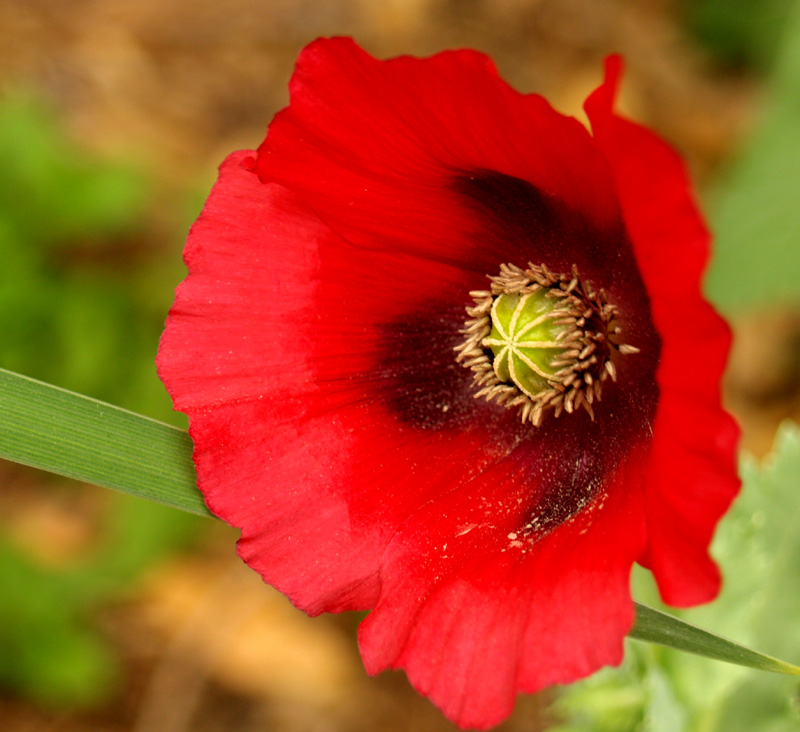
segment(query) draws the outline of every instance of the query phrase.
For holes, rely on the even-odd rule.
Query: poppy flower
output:
[[[516,694],[578,679],[623,658],[623,640],[634,618],[628,578],[634,561],[651,569],[665,601],[680,607],[710,600],[717,594],[721,577],[707,550],[715,525],[735,495],[737,428],[720,406],[719,384],[729,348],[729,330],[700,293],[710,243],[678,156],[649,130],[616,115],[612,109],[621,63],[608,60],[605,81],[585,102],[592,129],[554,111],[541,96],[518,93],[501,80],[488,57],[472,51],[443,52],[430,58],[373,59],[349,39],[319,40],[303,50],[291,81],[291,103],[274,118],[261,147],[229,156],[185,247],[188,278],[179,286],[160,346],[157,366],[177,409],[188,413],[199,487],[213,513],[241,529],[238,551],[243,560],[308,614],[369,609],[358,636],[367,672],[403,667],[413,685],[461,726],[487,728],[510,714]]]

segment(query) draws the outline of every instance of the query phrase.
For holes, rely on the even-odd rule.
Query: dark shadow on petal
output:
[[[383,344],[379,366],[381,395],[400,423],[425,431],[448,431],[455,440],[462,431],[482,433],[493,470],[502,470],[519,486],[529,487],[520,515],[520,530],[535,534],[546,533],[583,509],[606,487],[608,479],[637,445],[649,442],[658,399],[655,375],[662,343],[652,323],[649,301],[624,227],[617,212],[610,212],[607,226],[601,228],[528,182],[489,171],[476,171],[454,177],[454,187],[463,194],[475,218],[472,245],[465,248],[464,271],[497,274],[502,263],[547,265],[553,272],[569,272],[574,263],[597,289],[604,288],[621,310],[625,341],[642,349],[640,354],[614,357],[619,382],[605,381],[602,401],[595,404],[595,420],[582,410],[556,418],[549,413],[540,428],[522,422],[517,411],[475,398],[471,372],[456,362],[454,348],[462,341],[460,331],[467,317],[464,304],[427,299],[413,312],[384,326],[381,336]],[[469,490],[469,486],[457,486],[459,476],[454,476],[454,488]]]
[[[461,304],[443,303],[431,300],[424,303],[406,318],[386,324],[382,337],[384,346],[380,370],[389,377],[385,396],[392,411],[400,421],[424,430],[469,429],[480,416],[472,385],[472,373],[456,362],[455,347],[463,340],[460,331],[465,321],[465,310]]]
[[[573,264],[577,265],[583,275],[599,280],[597,287],[612,288],[615,283],[623,281],[628,285],[634,279],[642,286],[619,211],[609,211],[608,223],[601,228],[581,213],[570,208],[559,199],[524,180],[489,170],[477,170],[455,174],[452,187],[465,197],[466,204],[477,214],[478,229],[474,233],[476,253],[489,274],[495,274],[501,262],[510,262],[521,266],[546,264],[553,272],[569,272]]]

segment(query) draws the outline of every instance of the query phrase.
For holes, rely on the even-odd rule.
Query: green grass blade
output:
[[[78,394],[0,369],[0,457],[72,478],[117,490],[200,515],[210,515],[196,486],[196,477],[191,457],[192,444],[187,432],[166,424]]]
[[[191,458],[192,442],[184,431],[163,423],[75,393],[0,369],[0,457],[69,477],[120,491],[200,515],[210,515],[195,484],[195,473]],[[800,668],[732,642],[650,607],[636,603],[636,622],[628,636],[738,665],[786,674],[800,675]]]
[[[642,604],[636,603],[636,619],[633,627],[629,633],[629,637],[666,646],[691,653],[742,666],[789,675],[800,675],[800,667],[788,663],[753,650],[690,624],[678,618]]]

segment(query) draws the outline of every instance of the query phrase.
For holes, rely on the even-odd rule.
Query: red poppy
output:
[[[628,578],[635,560],[652,570],[666,602],[686,606],[714,598],[721,579],[707,549],[714,527],[737,491],[734,461],[738,430],[720,405],[719,384],[729,345],[729,331],[699,292],[710,245],[679,158],[651,132],[612,113],[619,63],[610,59],[605,82],[585,103],[593,133],[537,96],[519,94],[501,80],[487,57],[467,50],[377,62],[347,39],[318,40],[303,51],[291,82],[291,104],[276,116],[260,149],[231,154],[186,245],[187,280],[179,286],[160,347],[158,369],[178,409],[188,414],[200,489],[212,511],[243,531],[237,550],[245,561],[307,613],[372,609],[360,628],[359,645],[368,672],[404,667],[412,684],[461,726],[485,728],[509,715],[516,694],[574,680],[622,659],[624,637],[634,618]]]

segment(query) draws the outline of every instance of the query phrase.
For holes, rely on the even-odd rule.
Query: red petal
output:
[[[653,569],[664,599],[671,604],[688,605],[714,598],[719,588],[719,572],[706,553],[714,528],[737,493],[736,456],[738,429],[721,406],[720,383],[730,344],[729,328],[702,297],[702,278],[710,253],[709,236],[696,206],[682,161],[669,146],[643,127],[613,114],[612,104],[620,67],[619,59],[612,57],[607,63],[607,81],[585,102],[596,138],[609,159],[632,244],[651,302],[653,320],[662,340],[661,362],[655,377],[662,391],[655,423],[646,497],[649,545],[642,561]]]
[[[712,600],[718,593],[720,585],[719,571],[706,552],[716,525],[738,491],[739,481],[732,469],[732,458],[736,453],[740,433],[732,418],[716,406],[706,406],[691,397],[670,392],[662,393],[655,428],[655,437],[651,450],[651,463],[646,500],[648,520],[649,547],[641,562],[653,571],[665,602],[677,606],[689,606]]]
[[[489,58],[471,51],[444,52],[428,59],[404,57],[377,62],[347,38],[314,42],[301,53],[291,84],[291,105],[277,115],[259,152],[258,169],[263,178],[282,183],[304,198],[330,227],[358,246],[414,253],[425,258],[439,258],[487,274],[485,264],[463,256],[464,237],[472,228],[462,196],[451,188],[454,177],[473,170],[489,170],[524,180],[592,220],[603,223],[618,210],[609,190],[606,167],[584,127],[575,120],[556,113],[540,95],[520,95],[499,78]],[[492,274],[500,262],[492,261]]]
[[[265,186],[247,166],[253,154],[243,152],[232,155],[221,167],[220,178],[188,239],[185,258],[191,274],[179,287],[159,349],[158,370],[177,406],[189,415],[199,485],[212,512],[244,530],[240,546],[242,556],[301,607],[311,613],[334,609],[370,607],[375,596],[378,562],[383,545],[379,526],[350,527],[347,503],[334,490],[341,477],[340,459],[349,452],[347,434],[333,417],[315,421],[307,416],[315,388],[310,370],[308,325],[317,319],[313,277],[319,266],[318,243],[334,237],[322,223],[286,191],[275,185]]]
[[[386,553],[381,598],[362,626],[359,639],[367,671],[374,674],[388,667],[404,667],[414,687],[432,699],[458,726],[484,729],[497,723],[510,713],[517,692],[533,692],[551,684],[572,681],[605,665],[617,665],[623,658],[623,639],[634,617],[628,584],[630,568],[644,541],[640,490],[634,469],[640,454],[611,480],[606,493],[577,515],[537,541],[522,531],[529,486],[506,475],[483,475],[420,510],[402,528]]]

